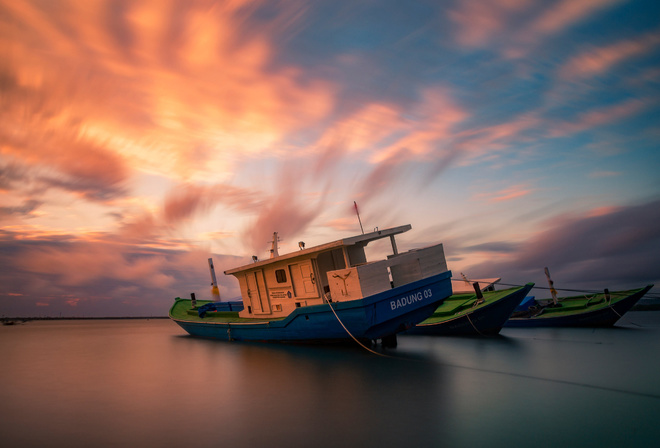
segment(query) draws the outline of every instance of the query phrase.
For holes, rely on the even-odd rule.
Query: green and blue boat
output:
[[[611,327],[643,297],[654,285],[648,285],[641,288],[611,292],[606,289],[602,292],[586,292],[579,295],[567,297],[556,297],[553,293],[553,298],[540,300],[530,296],[524,300],[514,312],[505,327]],[[551,290],[554,290],[551,283]]]
[[[466,292],[458,287],[454,288],[454,294],[441,303],[431,316],[406,332],[406,334],[444,336],[481,336],[498,334],[515,309],[525,298],[535,283],[499,290],[494,290],[493,284],[500,279],[492,279],[495,281],[488,281],[483,292],[479,286],[479,282],[473,282],[474,291]]]
[[[451,273],[448,269],[442,244],[399,253],[394,236],[412,229],[410,224],[351,237],[309,248],[300,243],[300,250],[279,256],[277,245],[278,235],[274,234],[270,258],[225,271],[225,275],[232,275],[239,281],[241,301],[226,302],[177,298],[169,311],[169,317],[192,336],[232,341],[304,342],[335,342],[353,339],[360,341],[380,341],[384,344],[395,344],[397,334],[410,328],[429,317],[452,292]],[[384,238],[390,238],[392,253],[385,258],[375,261],[368,261],[364,248],[370,243]]]

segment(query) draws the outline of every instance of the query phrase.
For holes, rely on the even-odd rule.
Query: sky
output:
[[[660,282],[660,4],[656,0],[578,0],[332,1],[0,0],[0,316],[164,316],[176,296],[210,298],[209,256],[213,258],[223,301],[239,297],[238,282],[221,271],[248,263],[253,254],[266,259],[274,230],[280,234],[279,253],[295,251],[302,239],[309,247],[361,233],[353,205],[356,201],[365,230],[411,224],[413,229],[397,238],[400,251],[442,242],[454,277],[502,277],[502,283],[547,285],[543,271],[547,265],[557,288],[618,290]]]

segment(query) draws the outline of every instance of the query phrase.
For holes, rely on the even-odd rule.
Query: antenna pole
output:
[[[357,216],[360,226],[362,234],[364,234],[364,232],[360,217],[357,204],[355,200],[354,202],[354,205]]]

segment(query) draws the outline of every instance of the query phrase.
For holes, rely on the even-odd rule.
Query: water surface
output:
[[[631,312],[613,329],[503,329],[501,337],[477,338],[399,336],[399,346],[377,356],[355,346],[300,346],[218,342],[191,338],[169,320],[34,321],[18,325],[0,327],[0,439],[6,447],[90,446],[103,447],[153,447],[286,446],[290,447],[383,446],[440,447],[647,446],[660,440],[660,358],[660,312]]]

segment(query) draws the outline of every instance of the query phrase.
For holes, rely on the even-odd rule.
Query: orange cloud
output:
[[[273,69],[273,46],[267,29],[248,28],[243,17],[245,1],[206,6],[202,4],[162,4],[158,2],[133,2],[113,7],[113,13],[108,15],[107,4],[80,1],[65,9],[46,11],[29,4],[7,2],[13,22],[8,36],[0,37],[0,55],[13,64],[4,68],[8,79],[14,81],[9,110],[0,116],[0,122],[6,123],[0,134],[14,139],[13,151],[31,152],[31,158],[50,165],[55,157],[49,154],[74,144],[105,150],[131,168],[186,180],[228,175],[233,170],[236,152],[257,154],[278,151],[278,144],[289,134],[314,125],[333,108],[335,88],[330,83],[305,79],[295,66]],[[87,162],[69,160],[78,170],[93,177],[112,176],[113,167],[108,164],[108,173],[101,173]],[[17,132],[37,142],[46,141],[50,150],[25,149],[11,134]],[[291,5],[279,15],[294,24],[305,10]],[[54,168],[60,169],[70,164],[64,160]]]

